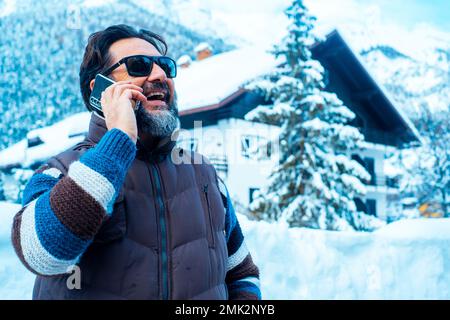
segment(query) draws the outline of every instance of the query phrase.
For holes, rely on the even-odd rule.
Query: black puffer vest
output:
[[[33,294],[33,299],[228,299],[228,292],[225,284],[227,252],[224,228],[225,224],[224,204],[218,188],[216,172],[211,164],[175,164],[170,154],[182,154],[182,149],[174,148],[174,141],[161,141],[150,152],[138,147],[138,154],[130,168],[121,191],[115,203],[112,217],[105,222],[78,264],[81,272],[81,289],[69,289],[66,282],[70,274],[53,277],[37,277]],[[49,160],[50,165],[56,167],[66,174],[69,165],[97,143],[106,132],[105,122],[93,114],[87,139],[72,148]]]

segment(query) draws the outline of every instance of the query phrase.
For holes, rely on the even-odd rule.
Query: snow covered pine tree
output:
[[[353,198],[366,194],[366,189],[363,182],[369,180],[370,176],[360,164],[349,157],[351,151],[359,148],[364,138],[357,128],[347,125],[355,116],[339,99],[335,94],[324,91],[325,86],[323,78],[324,70],[319,62],[311,58],[310,46],[320,39],[313,35],[315,17],[309,14],[301,0],[294,0],[285,12],[290,21],[287,36],[271,51],[277,58],[281,57],[285,62],[271,73],[256,79],[246,87],[251,90],[259,90],[274,104],[270,106],[259,106],[245,117],[250,120],[280,125],[280,162],[270,176],[269,185],[251,205],[250,209],[258,218],[269,220],[285,219],[292,227],[305,227],[335,230],[372,230],[384,223],[380,220],[357,210]]]

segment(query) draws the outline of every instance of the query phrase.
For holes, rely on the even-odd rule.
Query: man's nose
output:
[[[167,80],[167,76],[163,69],[158,65],[155,63],[154,63],[150,74],[147,79],[147,81],[152,82],[156,81],[160,81],[162,82]]]

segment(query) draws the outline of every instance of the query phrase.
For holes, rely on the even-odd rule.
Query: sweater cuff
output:
[[[115,128],[106,133],[99,142],[96,147],[96,151],[100,153],[126,168],[128,168],[131,164],[135,157],[136,153],[136,146],[128,135],[119,129]]]

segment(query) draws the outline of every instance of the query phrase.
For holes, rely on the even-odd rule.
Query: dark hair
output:
[[[164,39],[160,36],[150,31],[142,29],[138,30],[130,26],[123,24],[111,26],[101,31],[96,32],[90,35],[88,41],[84,54],[79,73],[81,94],[84,102],[88,110],[93,110],[89,103],[89,99],[91,92],[90,83],[95,77],[99,73],[106,69],[111,64],[109,52],[110,46],[115,42],[122,39],[131,38],[139,38],[147,41],[153,45],[162,55],[165,55],[167,51],[167,45]]]

